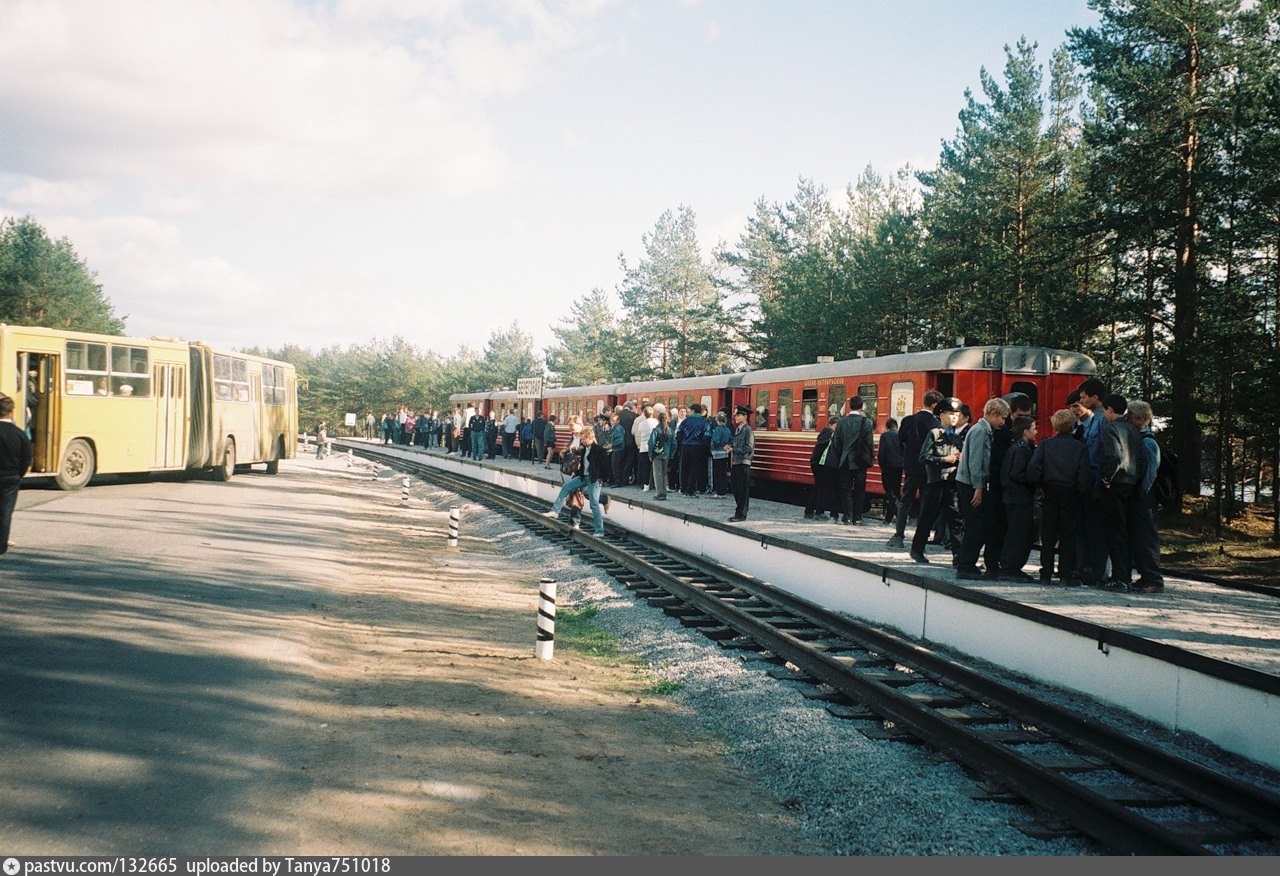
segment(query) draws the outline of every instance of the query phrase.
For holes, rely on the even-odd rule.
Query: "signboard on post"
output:
[[[533,378],[519,378],[517,381],[517,397],[521,399],[541,399],[543,380],[540,376]]]
[[[345,413],[345,418],[344,422],[346,427],[354,427],[356,423],[357,414],[353,412]]]

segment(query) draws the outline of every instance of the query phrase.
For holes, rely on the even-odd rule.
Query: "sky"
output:
[[[954,136],[966,88],[978,89],[980,68],[1000,74],[1007,46],[1026,35],[1045,65],[1070,28],[1097,23],[1085,0],[507,0],[160,0],[0,0],[0,216],[33,216],[55,238],[68,237],[134,335],[191,338],[229,347],[341,346],[397,336],[443,355],[484,347],[492,332],[516,322],[544,349],[574,301],[597,286],[612,291],[622,279],[619,255],[633,265],[643,254],[642,239],[665,209],[692,208],[704,250],[737,241],[758,199],[784,203],[806,177],[838,195],[870,165],[879,172],[935,166],[941,142]]]

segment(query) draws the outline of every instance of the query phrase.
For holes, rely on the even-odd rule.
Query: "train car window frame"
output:
[[[756,394],[755,413],[753,429],[758,430],[768,430],[770,398],[771,400],[771,391],[768,389],[759,389]]]
[[[806,387],[802,389],[801,410],[801,431],[816,431],[817,425],[818,391],[817,387]]]
[[[785,388],[780,388],[778,392],[778,398],[777,429],[781,431],[791,431],[791,413],[794,397],[794,390],[789,387]]]
[[[840,417],[844,415],[844,408],[847,397],[847,387],[842,383],[834,383],[828,389],[828,416],[833,416]]]
[[[878,407],[879,389],[877,383],[864,383],[858,385],[858,395],[863,399],[863,413],[874,425],[877,419]]]

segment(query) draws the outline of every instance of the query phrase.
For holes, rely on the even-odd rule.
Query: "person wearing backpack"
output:
[[[829,416],[826,427],[818,433],[810,460],[810,466],[814,481],[807,500],[804,515],[806,519],[821,520],[829,511],[832,521],[838,520],[838,511],[834,503],[832,491],[834,480],[834,467],[827,465],[832,437],[839,418],[835,416]]]
[[[648,453],[651,466],[651,480],[650,484],[655,492],[655,500],[666,501],[668,485],[668,467],[674,444],[674,434],[668,425],[666,409],[661,409],[656,415],[655,424],[648,436]]]
[[[1136,496],[1129,507],[1131,513],[1128,524],[1133,565],[1139,576],[1129,590],[1135,593],[1158,593],[1164,590],[1164,581],[1160,563],[1160,544],[1157,521],[1158,497],[1154,489],[1162,462],[1161,450],[1151,430],[1152,410],[1148,402],[1137,400],[1128,403],[1128,420],[1138,430],[1141,437],[1144,461],[1143,476],[1135,489]]]

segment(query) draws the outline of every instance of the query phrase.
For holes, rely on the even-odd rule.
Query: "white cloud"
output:
[[[91,205],[104,195],[103,187],[92,182],[61,180],[53,180],[27,176],[10,176],[11,183],[6,183],[4,178],[0,176],[0,196],[14,209],[5,211],[16,213],[30,211],[39,212],[52,207],[63,209],[70,207],[83,207]]]
[[[78,3],[0,0],[0,69],[0,117],[5,117],[5,170],[48,181],[106,178],[126,187],[129,180],[205,185],[234,191],[316,197],[340,194],[464,194],[503,186],[514,170],[486,115],[485,99],[510,98],[553,72],[557,55],[587,40],[590,9],[552,12],[535,2],[498,6],[500,14],[486,17],[482,6],[459,3],[352,2],[334,9],[274,0]]]

